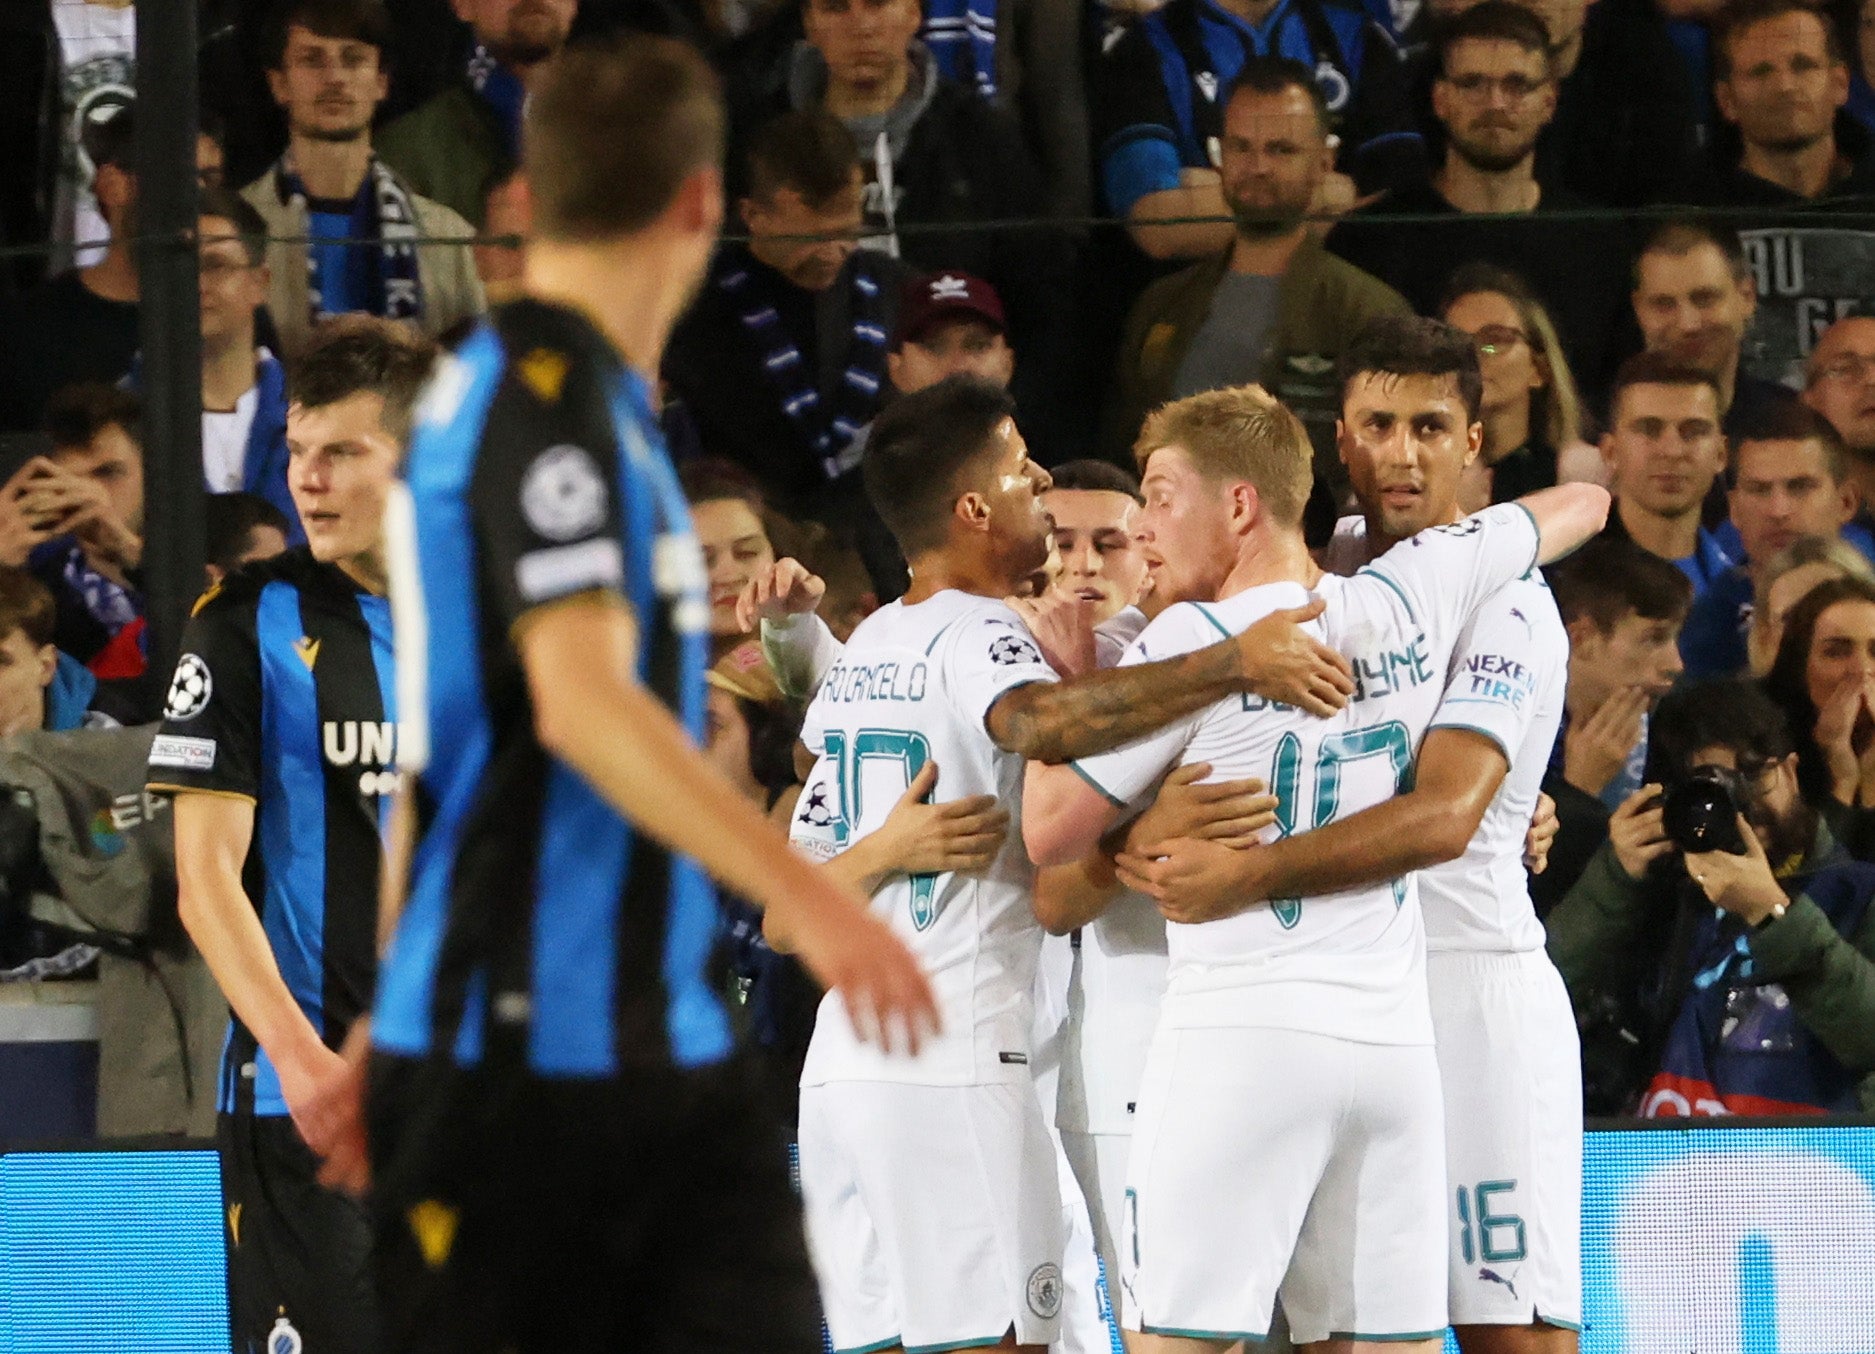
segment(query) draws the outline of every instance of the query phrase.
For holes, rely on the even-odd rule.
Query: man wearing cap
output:
[[[1014,373],[1014,353],[1007,341],[1004,309],[999,295],[986,281],[962,272],[944,272],[912,281],[903,292],[901,319],[887,366],[894,391],[910,395],[959,374],[973,376],[1007,388]]]

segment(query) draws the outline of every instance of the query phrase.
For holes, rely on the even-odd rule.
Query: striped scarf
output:
[[[376,313],[385,318],[417,322],[424,312],[415,241],[419,232],[412,194],[374,154],[354,200],[351,236],[376,242],[382,306]],[[277,164],[275,186],[281,202],[307,203],[309,196],[294,166],[290,149]],[[315,328],[325,313],[321,301],[320,251],[309,247],[306,252],[309,275],[310,321]]]
[[[985,98],[994,98],[998,91],[996,63],[997,0],[927,0],[925,25],[921,35],[944,77],[974,89]]]
[[[888,337],[883,287],[864,251],[854,254],[846,274],[850,281],[852,316],[845,370],[830,397],[824,400],[802,352],[782,324],[767,278],[747,261],[732,259],[719,270],[715,283],[729,300],[787,417],[798,427],[819,458],[829,481],[852,468],[855,439],[878,411],[884,386]]]

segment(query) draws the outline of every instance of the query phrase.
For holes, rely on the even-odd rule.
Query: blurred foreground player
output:
[[[288,485],[309,544],[234,572],[210,589],[190,622],[150,761],[150,789],[173,794],[180,915],[233,1009],[221,1072],[218,1131],[223,1180],[232,1343],[238,1354],[302,1347],[323,1354],[373,1354],[377,1347],[369,1268],[370,1227],[361,1205],[318,1184],[316,1154],[328,1146],[314,1108],[319,1085],[343,1068],[338,1051],[354,1020],[368,1008],[375,965],[380,802],[389,804],[394,722],[391,621],[384,579],[382,523],[416,400],[435,354],[429,341],[393,322],[349,316],[313,345],[297,367],[287,419]]]
[[[641,39],[564,53],[536,81],[523,143],[536,232],[526,251],[525,295],[471,337],[434,380],[390,521],[404,714],[399,767],[416,777],[398,827],[416,830],[407,901],[385,954],[371,1034],[370,1151],[386,1349],[402,1351],[809,1351],[819,1348],[816,1304],[779,1130],[768,1123],[756,1076],[736,1061],[710,961],[719,915],[706,873],[784,917],[808,970],[841,995],[861,1033],[902,1048],[935,1023],[932,996],[908,951],[849,894],[800,857],[699,753],[709,647],[706,573],[683,498],[660,442],[650,389],[669,330],[701,279],[722,218],[720,93],[702,58],[667,40]],[[330,1160],[333,1176],[357,1175],[351,1146]],[[394,850],[386,897],[396,900],[402,855]]]

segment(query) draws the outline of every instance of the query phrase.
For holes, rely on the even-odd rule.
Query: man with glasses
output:
[[[1803,401],[1829,421],[1843,439],[1849,455],[1849,478],[1860,490],[1864,514],[1875,501],[1875,316],[1855,316],[1840,319],[1818,337],[1807,364]]]
[[[1618,231],[1598,222],[1552,219],[1553,215],[1586,209],[1586,202],[1537,175],[1537,142],[1554,115],[1557,99],[1556,61],[1544,23],[1527,9],[1505,0],[1486,0],[1455,17],[1440,30],[1431,108],[1443,131],[1444,159],[1426,180],[1391,192],[1335,227],[1326,240],[1330,250],[1398,289],[1421,314],[1434,311],[1451,273],[1461,264],[1483,260],[1511,269],[1529,281],[1555,318],[1577,375],[1593,383],[1606,371],[1607,342],[1618,312],[1623,248]],[[1401,213],[1428,218],[1403,223]]]
[[[1868,1104],[1871,1029],[1875,1029],[1875,909],[1875,868],[1852,860],[1799,789],[1796,754],[1781,711],[1754,681],[1730,680],[1683,688],[1663,700],[1652,721],[1651,781],[1624,801],[1611,820],[1609,840],[1547,920],[1550,952],[1578,1009],[1619,1013],[1584,1030],[1585,1056],[1619,1083],[1623,1112],[1638,1104],[1643,1116],[1852,1112]],[[1736,826],[1744,851],[1690,851],[1668,831],[1663,803],[1696,777],[1725,790],[1719,813]],[[1623,1046],[1605,1061],[1596,1047],[1599,1027]]]

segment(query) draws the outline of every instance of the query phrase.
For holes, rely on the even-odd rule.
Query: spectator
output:
[[[286,439],[287,392],[285,366],[256,338],[256,316],[268,293],[265,225],[247,200],[224,188],[202,191],[198,228],[200,319],[202,342],[202,450],[206,485],[212,494],[246,491],[267,499],[289,524],[289,544],[303,543],[304,535],[287,486],[288,453]]]
[[[748,148],[748,194],[738,205],[750,241],[723,245],[703,290],[673,334],[664,364],[664,378],[694,425],[702,448],[745,468],[768,498],[789,514],[823,520],[831,514],[829,486],[857,467],[862,445],[857,436],[880,409],[885,393],[888,341],[894,329],[905,268],[890,256],[854,245],[862,225],[862,176],[857,145],[841,122],[819,111],[785,113],[763,128]]]
[[[1847,533],[1858,503],[1855,487],[1845,479],[1846,454],[1833,428],[1817,414],[1794,402],[1743,427],[1736,442],[1728,475],[1731,528],[1738,548],[1731,552],[1739,562],[1716,577],[1694,604],[1680,642],[1688,674],[1697,678],[1737,674],[1748,666],[1747,636],[1764,565],[1800,539],[1847,537],[1857,549],[1875,558],[1875,541],[1863,527]]]
[[[1606,837],[1609,814],[1642,780],[1650,711],[1681,674],[1678,638],[1693,596],[1684,575],[1629,542],[1603,538],[1593,542],[1548,573],[1571,643],[1563,725],[1542,788],[1556,803],[1560,827],[1546,872],[1531,881],[1540,915],[1564,895]]]
[[[795,553],[790,525],[770,510],[756,484],[735,465],[707,460],[690,462],[680,473],[709,579],[713,662],[720,662],[745,645],[755,649],[737,618],[737,601],[749,579],[775,563],[781,555]]]
[[[52,394],[69,385],[86,381],[118,381],[129,371],[138,346],[139,284],[134,250],[136,182],[132,125],[126,111],[91,132],[95,199],[108,227],[110,244],[99,261],[55,276],[0,307],[0,431],[22,431],[38,427]]]
[[[865,243],[926,271],[963,270],[989,280],[1005,301],[1015,342],[1030,353],[1029,377],[1052,370],[1055,345],[1067,338],[1060,328],[1065,270],[1059,241],[1039,232],[933,228],[1040,217],[1048,209],[1043,180],[1014,117],[940,74],[928,48],[916,38],[921,20],[920,0],[805,0],[801,11],[806,40],[791,53],[785,91],[770,109],[819,110],[841,120],[857,142],[865,176]],[[1042,413],[1024,391],[1024,404],[1033,415]]]
[[[0,564],[0,738],[35,729],[58,731],[116,723],[88,709],[97,689],[97,678],[76,660],[58,650],[53,641],[56,611],[52,596],[42,584],[25,570]]]
[[[1330,250],[1396,288],[1422,314],[1433,311],[1453,270],[1467,262],[1486,261],[1511,269],[1530,283],[1556,320],[1572,370],[1598,385],[1606,370],[1609,333],[1618,310],[1625,245],[1617,227],[1591,220],[1555,220],[1556,213],[1580,212],[1588,205],[1559,184],[1540,181],[1536,175],[1538,139],[1555,114],[1556,65],[1543,22],[1511,0],[1484,0],[1440,28],[1436,51],[1438,70],[1432,85],[1432,110],[1444,134],[1444,155],[1434,174],[1398,188],[1337,224],[1326,241]],[[1404,213],[1426,217],[1412,222],[1373,222],[1367,217]]]
[[[1757,307],[1757,289],[1737,232],[1722,223],[1689,217],[1657,225],[1634,261],[1631,302],[1647,350],[1663,353],[1673,361],[1711,373],[1715,379],[1725,435],[1735,440],[1741,428],[1795,401],[1789,388],[1741,370],[1741,356]]]
[[[1819,584],[1836,578],[1853,577],[1875,586],[1875,572],[1866,556],[1840,538],[1808,537],[1797,540],[1770,558],[1757,582],[1761,603],[1753,607],[1748,642],[1750,675],[1762,679],[1771,670],[1791,608]]]
[[[1875,587],[1860,577],[1846,576],[1817,584],[1789,608],[1765,688],[1786,713],[1799,755],[1799,776],[1805,795],[1828,812],[1838,831],[1859,857],[1868,858],[1862,844],[1870,837],[1866,824],[1851,826],[1872,816],[1847,812],[1875,808],[1875,688]]]
[[[1829,420],[1843,440],[1848,454],[1849,476],[1860,488],[1864,516],[1875,506],[1875,316],[1849,316],[1831,325],[1817,340],[1806,366],[1805,403]]]
[[[1617,373],[1602,450],[1610,469],[1615,502],[1603,535],[1631,539],[1647,551],[1677,564],[1700,594],[1734,562],[1701,520],[1702,506],[1726,465],[1726,444],[1720,429],[1716,378],[1708,372],[1678,364],[1663,353],[1644,352],[1629,359]]]
[[[1673,41],[1652,0],[1518,0],[1546,25],[1558,82],[1556,112],[1537,146],[1537,178],[1595,204],[1632,207],[1667,199],[1694,174],[1698,151],[1694,92],[1677,68]],[[1480,0],[1429,0],[1420,29],[1427,34]],[[1432,71],[1409,73],[1423,121],[1430,120],[1425,98]],[[1415,49],[1411,66],[1424,66],[1425,54]]]
[[[245,491],[208,494],[205,505],[206,540],[205,565],[208,586],[212,588],[237,569],[246,564],[275,557],[288,549],[289,518],[267,499]]]
[[[113,386],[94,384],[69,387],[53,397],[44,421],[53,446],[49,457],[30,460],[0,492],[0,563],[22,564],[52,592],[56,605],[55,644],[103,677],[137,677],[143,673],[142,637],[144,606],[139,575],[144,514],[140,405],[134,395]]]
[[[1548,920],[1549,948],[1581,1017],[1605,1006],[1609,1040],[1584,1029],[1584,1061],[1619,1066],[1614,1076],[1584,1076],[1606,1100],[1590,1112],[1632,1112],[1648,1117],[1867,1111],[1875,1100],[1875,893],[1875,868],[1852,860],[1801,791],[1790,737],[1778,708],[1752,683],[1732,680],[1688,688],[1661,703],[1651,763],[1668,794],[1700,771],[1727,786],[1727,799],[1738,807],[1745,854],[1685,852],[1663,823],[1661,783],[1651,784],[1625,802],[1611,825],[1611,840]]]
[[[477,229],[484,227],[490,192],[512,176],[518,164],[522,113],[533,73],[564,46],[578,8],[578,0],[452,0],[455,13],[473,31],[475,46],[460,80],[384,128],[376,140],[382,159],[419,194],[450,209]]]
[[[893,391],[902,394],[916,393],[953,376],[970,375],[1007,389],[1015,371],[1015,353],[1008,343],[1003,307],[999,296],[986,281],[956,271],[919,278],[907,284],[902,294],[900,318],[886,363]]]
[[[485,196],[479,223],[485,241],[474,246],[475,268],[483,286],[487,303],[492,307],[518,299],[523,295],[524,257],[520,243],[531,229],[531,203],[524,180],[518,171],[494,185]],[[498,243],[486,237],[495,237],[504,241]]]
[[[374,154],[370,123],[389,89],[383,62],[391,21],[379,0],[293,0],[282,14],[269,56],[268,82],[288,122],[289,146],[273,167],[241,192],[264,220],[269,237],[269,307],[289,363],[306,347],[313,329],[323,317],[356,311],[411,322],[434,337],[485,306],[466,238],[473,233],[460,215],[418,194]],[[464,243],[414,243],[439,237]]]
[[[1253,57],[1293,59],[1310,73],[1328,120],[1344,149],[1340,167],[1360,190],[1370,192],[1415,174],[1424,156],[1392,42],[1362,4],[1347,0],[1171,0],[1151,12],[1142,12],[1103,56],[1093,78],[1098,169],[1107,208],[1124,222],[1138,247],[1155,259],[1195,259],[1217,253],[1231,244],[1230,209],[1219,170],[1226,109],[1217,94],[1234,86]],[[1158,225],[1187,218],[1215,218],[1215,224]]]
[[[1868,210],[1851,200],[1875,194],[1875,153],[1853,152],[1837,138],[1836,115],[1849,99],[1849,72],[1835,27],[1827,15],[1801,0],[1737,0],[1719,14],[1713,45],[1715,103],[1723,119],[1736,127],[1744,149],[1736,167],[1715,173],[1704,194],[1713,203],[1743,207],[1781,207],[1835,201],[1852,210]]]
[[[1451,277],[1438,312],[1445,321],[1472,336],[1478,348],[1484,385],[1481,411],[1484,439],[1480,456],[1466,469],[1460,492],[1461,509],[1470,513],[1490,504],[1506,502],[1555,483],[1585,480],[1605,484],[1607,471],[1598,451],[1582,440],[1582,413],[1577,388],[1549,314],[1521,277],[1494,265],[1480,263],[1463,266]]]
[[[1159,404],[1204,390],[1260,382],[1306,421],[1315,443],[1318,480],[1345,488],[1346,477],[1333,453],[1333,430],[1341,399],[1333,376],[1338,355],[1372,319],[1410,310],[1398,293],[1344,261],[1328,254],[1304,220],[1331,162],[1327,113],[1320,89],[1304,66],[1282,58],[1251,57],[1223,101],[1220,176],[1235,224],[1228,246],[1211,259],[1155,283],[1141,296],[1127,322],[1102,439],[1107,458],[1125,462],[1146,413]]]

